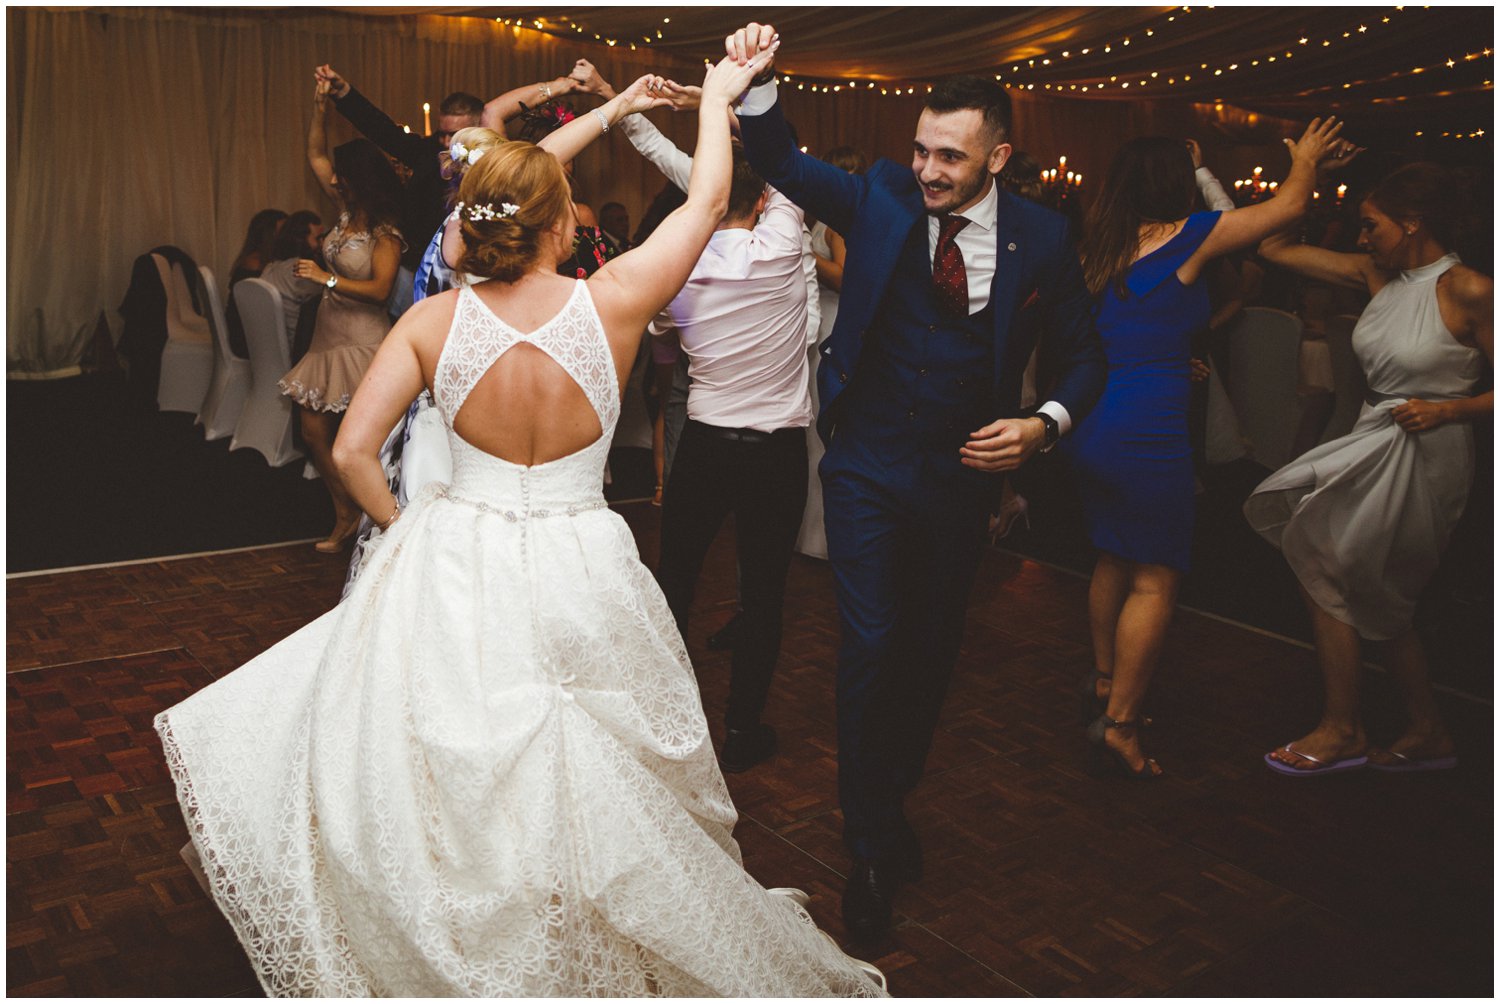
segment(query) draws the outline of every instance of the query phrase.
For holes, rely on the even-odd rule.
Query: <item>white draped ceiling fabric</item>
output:
[[[422,129],[422,106],[460,88],[487,98],[516,86],[561,75],[582,55],[618,84],[650,70],[695,80],[722,34],[752,17],[750,8],[369,8],[194,11],[126,8],[8,9],[8,373],[15,378],[77,373],[103,317],[119,335],[118,307],[136,256],[159,244],[176,244],[225,280],[251,215],[263,208],[315,208],[330,222],[332,211],[304,164],[314,65],[329,62],[398,121]],[[1394,43],[1404,47],[1398,66],[1417,69],[1448,44],[1437,29],[1464,15],[1412,9],[1409,21],[1367,38],[1352,26],[1398,8],[1196,9],[1178,24],[1178,8],[764,8],[787,40],[782,66],[810,89],[782,86],[789,116],[812,153],[851,143],[876,156],[906,157],[926,81],[959,70],[999,73],[1015,86],[1017,144],[1048,165],[1065,153],[1069,167],[1098,179],[1119,141],[1148,131],[1197,136],[1224,177],[1238,177],[1262,161],[1273,176],[1283,168],[1278,138],[1311,102],[1347,100],[1352,79],[1377,102],[1401,97],[1417,78],[1404,68],[1367,65]],[[1297,44],[1299,17],[1330,38],[1322,76],[1283,69],[1238,84],[1268,98],[1253,111],[1234,105],[1237,92],[1199,82],[1161,87],[1147,71]],[[613,133],[577,161],[576,170],[586,202],[622,201],[637,219],[663,181]],[[1438,90],[1422,108],[1464,109],[1477,88],[1491,109],[1488,20],[1462,27],[1458,72],[1482,74],[1463,90]],[[691,145],[694,119],[657,111],[651,115],[680,144]],[[1116,88],[1134,74],[1154,82],[1136,97]],[[1463,60],[1463,44],[1487,46],[1481,66]],[[355,135],[337,114],[330,115],[335,142]],[[1088,81],[1090,101],[1055,96]],[[880,94],[899,83],[915,87],[912,95]],[[819,80],[839,93],[813,93]]]

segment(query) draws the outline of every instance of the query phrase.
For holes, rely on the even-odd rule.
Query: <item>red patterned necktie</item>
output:
[[[934,290],[940,307],[959,317],[967,317],[969,310],[969,292],[966,272],[961,251],[956,242],[956,236],[970,221],[963,217],[949,215],[942,218],[933,263],[933,276]]]

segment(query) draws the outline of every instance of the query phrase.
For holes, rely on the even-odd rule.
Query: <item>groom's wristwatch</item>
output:
[[[1060,429],[1057,420],[1046,412],[1038,411],[1031,416],[1042,420],[1044,427],[1044,441],[1040,451],[1046,452],[1051,450],[1057,443],[1060,437]]]

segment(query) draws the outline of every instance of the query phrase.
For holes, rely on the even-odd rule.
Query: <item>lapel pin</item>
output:
[[[1007,249],[1013,252],[1017,250],[1017,245],[1013,241],[1007,245]]]

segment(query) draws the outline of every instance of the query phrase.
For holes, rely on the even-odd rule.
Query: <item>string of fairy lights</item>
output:
[[[639,36],[639,43],[635,37],[625,38],[608,37],[599,33],[590,32],[584,27],[569,19],[567,25],[569,31],[587,38],[591,35],[593,41],[599,42],[609,47],[623,47],[636,52],[640,45],[646,45],[665,39],[665,29],[661,27],[656,28],[653,34],[648,32]],[[496,17],[494,22],[520,30],[533,30],[554,35],[566,34],[560,30],[560,24],[554,25],[543,19],[504,18]],[[670,25],[671,17],[662,17],[661,25]]]
[[[1189,85],[1196,77],[1200,82],[1221,80],[1227,76],[1275,66],[1354,41],[1399,24],[1406,7],[1396,6],[1386,15],[1352,21],[1344,28],[1321,36],[1304,34],[1282,45],[1265,48],[1218,65],[1202,62],[1152,70],[1062,81],[1040,81],[1040,89],[1056,93],[1086,93],[1114,89],[1122,91]],[[1372,83],[1383,83],[1446,69],[1450,70],[1479,59],[1492,57],[1491,49],[1486,47],[1476,52],[1467,52],[1438,64],[1395,71],[1373,81],[1350,81],[1339,85],[1298,92],[1299,97],[1325,90],[1346,90]],[[1070,58],[1071,52],[1066,50],[1060,54],[1029,58],[1024,67],[1018,62],[1010,67],[1011,76],[1026,76],[1028,72],[1051,67],[1061,58]],[[1008,87],[1033,91],[1038,89],[1038,81],[1009,80],[1003,71],[994,76]],[[1131,42],[1126,36],[1117,43],[1106,43],[1102,51],[1110,52],[1115,44],[1123,47]],[[1078,49],[1079,56],[1099,49]],[[1484,86],[1491,89],[1492,81],[1486,80]],[[1147,35],[1155,35],[1154,29],[1148,29]],[[1185,14],[1192,8],[1181,8]]]
[[[1071,75],[1065,80],[1043,79],[1063,69],[1084,71],[1089,64],[1126,49],[1169,41],[1183,23],[1214,6],[1173,7],[1130,32],[1043,52],[995,69],[994,79],[1010,89],[1067,96],[1099,95],[1103,92],[1165,94],[1174,88],[1231,80],[1345,46],[1396,29],[1426,9],[1396,5],[1377,15],[1366,14],[1331,32],[1301,34],[1281,45],[1268,46],[1216,65],[1203,62],[1125,73]],[[816,78],[782,70],[777,77],[783,85],[813,94],[856,94],[905,97],[931,92],[931,82],[869,78]],[[564,37],[581,37],[608,46],[636,50],[665,40],[672,18],[663,16],[659,25],[628,37],[613,37],[592,31],[570,18],[494,18],[496,22],[518,31],[531,30]],[[1491,45],[1431,64],[1392,70],[1379,76],[1296,91],[1295,98],[1354,92],[1424,75],[1435,78],[1494,56]],[[1482,139],[1487,133],[1479,129],[1444,133],[1443,138]],[[1401,101],[1405,97],[1373,97],[1374,104]],[[1487,77],[1479,87],[1492,91],[1494,82]]]

